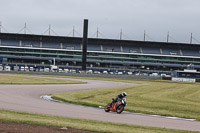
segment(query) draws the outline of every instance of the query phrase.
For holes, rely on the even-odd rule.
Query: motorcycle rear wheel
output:
[[[122,111],[123,113],[124,108],[124,105],[119,105],[116,111],[117,111],[117,112],[119,115]]]

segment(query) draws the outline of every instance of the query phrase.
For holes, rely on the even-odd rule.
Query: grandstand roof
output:
[[[185,47],[189,48],[198,47],[200,48],[200,44],[179,43],[165,42],[161,42],[145,41],[127,40],[108,39],[97,38],[88,38],[88,44],[98,44],[121,45],[128,45],[141,46],[162,47],[173,47],[180,48]],[[64,43],[66,42],[77,43],[81,44],[82,43],[82,39],[81,37],[77,37],[59,36],[52,36],[44,35],[26,34],[6,33],[0,33],[0,39],[8,39],[25,40],[37,40],[52,42],[60,42]]]

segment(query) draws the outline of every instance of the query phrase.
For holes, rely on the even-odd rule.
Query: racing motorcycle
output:
[[[127,104],[126,98],[122,98],[124,99],[118,101],[114,101],[114,99],[111,99],[115,102],[111,104],[113,105],[110,107],[110,103],[105,106],[105,112],[114,111],[112,112],[117,112],[119,115],[122,111],[123,112],[124,109]]]

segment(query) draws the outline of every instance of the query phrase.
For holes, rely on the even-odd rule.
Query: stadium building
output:
[[[104,70],[113,71],[156,71],[154,70],[163,71],[182,70],[186,68],[188,64],[192,64],[194,69],[200,70],[200,45],[196,44],[176,43],[157,42],[145,41],[119,40],[110,39],[88,38],[87,53],[87,69],[102,71]],[[54,60],[56,65],[60,68],[64,69],[64,68],[80,70],[82,61],[82,38],[76,37],[52,36],[42,35],[22,34],[4,33],[0,33],[0,64],[10,66],[12,70],[14,66],[24,66],[33,67],[38,70],[48,67],[53,64]]]

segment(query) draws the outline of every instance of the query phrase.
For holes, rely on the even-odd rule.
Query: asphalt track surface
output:
[[[124,112],[121,114],[117,114],[113,112],[106,113],[103,109],[96,108],[70,104],[54,102],[45,100],[40,98],[42,95],[46,95],[54,93],[76,91],[90,89],[94,89],[114,87],[123,86],[136,85],[132,83],[127,83],[107,81],[89,80],[81,79],[69,79],[73,80],[87,82],[87,84],[80,84],[46,85],[0,85],[0,109],[3,109],[35,113],[53,115],[68,117],[76,118],[80,118],[94,120],[105,121],[117,123],[121,123],[137,125],[156,127],[175,129],[187,130],[196,131],[200,131],[200,121],[193,121],[178,119],[171,119],[163,117],[157,116],[148,115],[133,113]],[[65,78],[65,79],[70,80],[66,78]],[[15,77],[18,78],[20,77]]]

